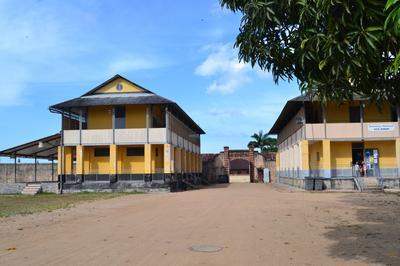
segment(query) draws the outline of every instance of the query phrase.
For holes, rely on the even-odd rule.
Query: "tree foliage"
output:
[[[253,140],[248,143],[248,147],[260,148],[260,152],[276,152],[277,150],[277,142],[276,138],[272,138],[267,134],[260,130],[258,134],[254,133],[251,137]]]
[[[243,13],[241,23],[235,46],[239,48],[239,59],[245,62],[250,62],[253,66],[258,65],[264,70],[271,71],[276,83],[280,80],[295,80],[299,82],[301,91],[312,97],[318,97],[320,101],[334,100],[340,102],[344,100],[351,100],[354,95],[360,95],[377,102],[387,100],[394,104],[400,104],[400,0],[220,0],[222,6],[234,11]]]

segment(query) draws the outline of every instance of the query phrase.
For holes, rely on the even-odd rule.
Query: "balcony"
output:
[[[331,123],[305,124],[305,133],[306,139],[312,140],[325,139],[339,139],[337,140],[346,139],[370,139],[372,140],[377,139],[394,138],[399,137],[399,127],[397,122],[370,122],[366,123]]]
[[[148,131],[144,128],[136,128],[134,129],[115,129],[113,134],[113,129],[102,129],[74,130],[64,130],[64,145],[109,145],[114,143],[118,145],[138,144],[151,143],[167,143],[167,128],[149,128]]]

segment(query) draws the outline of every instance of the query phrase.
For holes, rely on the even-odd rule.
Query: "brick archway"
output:
[[[244,168],[244,166],[247,162],[248,175],[250,176],[250,182],[254,182],[254,148],[249,148],[249,150],[229,150],[228,146],[224,147],[224,167],[226,176],[231,174],[231,164],[232,166],[236,163],[240,164],[236,167],[240,168]],[[245,170],[243,169],[233,169],[236,170]]]
[[[246,159],[239,158],[235,159],[231,159],[230,162],[230,170],[229,174],[245,174],[249,175],[250,173],[250,162]]]

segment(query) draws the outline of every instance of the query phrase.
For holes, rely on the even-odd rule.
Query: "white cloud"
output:
[[[237,51],[232,48],[229,44],[222,45],[208,46],[203,49],[206,51],[211,51],[205,61],[203,62],[196,68],[195,73],[200,76],[213,78],[212,84],[208,86],[207,90],[209,93],[216,92],[224,94],[229,94],[234,92],[252,79],[249,74],[251,69],[250,65],[238,61],[237,56]]]

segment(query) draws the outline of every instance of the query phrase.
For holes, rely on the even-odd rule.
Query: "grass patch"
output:
[[[41,193],[34,196],[24,195],[0,195],[0,217],[6,217],[21,214],[23,215],[46,211],[49,212],[58,209],[74,207],[78,203],[102,199],[108,199],[133,194],[138,194],[140,193],[116,192],[110,193],[102,192],[82,192],[78,193],[64,194],[45,193]]]

